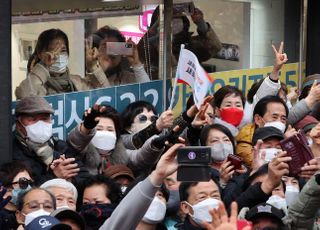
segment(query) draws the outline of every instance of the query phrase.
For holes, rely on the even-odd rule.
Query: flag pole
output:
[[[178,64],[176,70],[175,79],[174,84],[172,90],[170,104],[169,109],[171,110],[173,109],[173,105],[176,92],[177,83],[178,79],[177,72],[179,64],[179,60],[178,60]],[[184,44],[181,44],[180,52],[179,57],[180,60],[180,57],[181,53],[185,46]]]

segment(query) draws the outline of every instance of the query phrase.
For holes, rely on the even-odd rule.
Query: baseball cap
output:
[[[281,224],[283,224],[282,219],[285,215],[283,211],[277,208],[270,204],[266,203],[263,203],[259,204],[250,209],[246,214],[245,219],[252,221],[260,217],[268,217],[272,218],[276,220]]]
[[[134,180],[135,178],[133,174],[132,170],[125,165],[119,164],[115,165],[113,165],[108,167],[104,172],[104,175],[113,179],[119,176],[126,176]]]
[[[81,230],[85,230],[85,221],[81,215],[74,211],[70,209],[66,208],[61,208],[54,210],[50,215],[56,218],[61,221],[64,220],[71,220],[77,224],[80,228]]]
[[[35,114],[46,113],[53,114],[54,112],[53,108],[50,105],[43,97],[33,96],[29,97],[26,97],[18,101],[17,102],[16,106],[15,111],[16,116],[20,114]]]
[[[315,80],[318,82],[316,83],[320,83],[320,74],[312,74],[314,75],[310,75],[306,77],[302,84],[302,89],[306,87],[307,86],[312,85]]]
[[[38,229],[45,230],[72,230],[72,228],[68,225],[60,223],[61,222],[57,219],[51,216],[40,216],[36,218],[25,227],[25,230],[40,230]]]
[[[254,132],[252,140],[253,145],[255,145],[259,139],[264,140],[265,140],[272,137],[280,140],[284,139],[284,136],[282,132],[278,129],[274,127],[270,126],[266,127],[257,128]]]
[[[298,130],[302,129],[306,134],[309,131],[319,123],[319,121],[314,117],[310,115],[305,116],[302,120],[301,120],[294,125],[294,127]]]

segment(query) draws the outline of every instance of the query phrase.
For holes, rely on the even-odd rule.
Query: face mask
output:
[[[61,206],[57,206],[56,209],[70,209],[71,211],[71,208],[69,206],[65,205]]]
[[[111,150],[115,148],[116,140],[117,140],[116,136],[113,132],[107,131],[97,131],[93,138],[92,137],[91,143],[97,148],[101,150],[107,150],[107,151]]]
[[[169,198],[167,204],[167,212],[172,213],[177,213],[180,207],[180,199],[179,190],[170,190],[170,193]]]
[[[189,214],[194,221],[199,225],[201,226],[203,221],[210,222],[212,221],[212,218],[209,212],[209,210],[213,209],[213,208],[217,209],[218,208],[221,201],[218,200],[213,198],[208,198],[192,206],[189,204],[192,207],[193,211],[193,215],[189,213]]]
[[[276,148],[269,148],[265,149],[260,149],[260,157],[263,151],[264,153],[265,151],[265,161],[266,163],[271,161],[276,155],[280,150]]]
[[[151,124],[153,123],[149,120],[146,121],[142,123],[138,122],[136,123],[132,123],[131,127],[129,131],[134,134],[135,133],[137,133],[147,127]]]
[[[281,196],[276,195],[272,195],[267,201],[266,203],[270,204],[277,208],[282,210],[286,210],[287,208],[287,206],[286,199],[279,197]]]
[[[287,204],[289,207],[295,203],[298,197],[299,193],[299,189],[291,185],[287,185],[286,188],[285,197]]]
[[[52,134],[52,123],[45,122],[41,120],[39,120],[39,121],[33,124],[25,126],[26,131],[27,133],[27,137],[33,142],[37,143],[42,144],[46,142],[51,138]]]
[[[104,222],[107,218],[109,218],[116,207],[116,205],[112,204],[85,204],[87,205],[82,205],[80,212],[81,216],[82,215],[86,222],[88,226],[94,228],[94,229],[98,229]]]
[[[172,20],[172,31],[173,35],[177,34],[183,31],[184,26],[183,21],[181,18],[176,18]]]
[[[284,133],[286,128],[285,124],[279,121],[273,121],[271,122],[266,122],[264,126],[265,127],[274,127],[278,129],[283,133]]]
[[[155,224],[159,223],[164,219],[166,211],[166,207],[165,203],[161,201],[158,197],[155,197],[151,203],[147,211],[142,219],[145,222],[151,224]]]
[[[231,124],[236,127],[239,125],[242,119],[244,114],[242,109],[237,108],[233,108],[233,107],[231,108],[224,108],[220,110],[220,115],[221,119],[225,121],[230,124]]]
[[[21,194],[30,190],[31,188],[31,187],[29,184],[26,189],[16,188],[15,187],[12,191],[12,196],[11,201],[15,206],[17,203],[17,202],[19,194]]]
[[[213,161],[219,162],[223,161],[227,158],[229,154],[234,154],[233,151],[233,147],[231,143],[220,142],[220,141],[216,143],[214,143],[211,147],[211,157]]]
[[[42,209],[40,209],[38,210],[25,215],[25,222],[24,220],[25,226],[29,224],[33,220],[38,217],[41,216],[49,216],[50,214],[50,212],[48,212]]]
[[[66,54],[63,54],[59,55],[55,63],[52,64],[49,68],[49,72],[56,73],[64,73],[66,71],[68,63],[68,55]]]

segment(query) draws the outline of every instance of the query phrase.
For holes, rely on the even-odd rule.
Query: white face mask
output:
[[[267,148],[265,149],[260,149],[260,158],[263,151],[264,153],[265,151],[265,161],[266,163],[269,162],[275,157],[278,152],[278,151],[282,151],[276,148]]]
[[[149,120],[148,120],[142,123],[138,122],[136,123],[132,123],[131,127],[129,131],[129,132],[133,134],[136,133],[137,133],[147,127],[151,124],[153,123]]]
[[[229,154],[234,154],[233,149],[233,147],[231,143],[220,142],[220,141],[216,143],[214,143],[211,147],[211,156],[213,161],[219,162],[223,161],[227,158]]]
[[[155,224],[159,223],[164,219],[166,211],[166,204],[157,197],[154,197],[154,198],[149,207],[147,211],[142,219],[145,222],[151,224]]]
[[[66,54],[60,54],[57,59],[55,63],[52,64],[49,68],[49,72],[56,73],[64,73],[66,71],[68,63],[68,55]]]
[[[285,198],[281,198],[281,197],[277,195],[273,195],[270,197],[269,198],[266,203],[270,204],[277,208],[282,210],[286,210],[287,209],[287,205],[286,200]]]
[[[298,197],[299,193],[299,189],[291,185],[287,185],[286,187],[285,198],[288,206],[290,206],[295,203]]]
[[[25,222],[24,220],[25,226],[26,226],[36,218],[40,216],[49,216],[50,214],[50,212],[48,212],[42,209],[40,209],[38,210],[25,215]]]
[[[64,205],[62,206],[58,206],[57,205],[56,210],[59,209],[68,209],[72,210],[68,205]]]
[[[41,120],[39,120],[39,121],[33,124],[25,126],[26,132],[27,132],[27,136],[32,142],[42,144],[46,142],[51,138],[52,134],[52,123],[45,122]]]
[[[194,205],[193,206],[189,204],[192,207],[193,211],[193,215],[189,213],[189,214],[194,221],[199,225],[201,226],[203,221],[210,222],[212,221],[212,218],[209,212],[209,210],[214,209],[218,209],[219,205],[221,201],[213,198],[208,198]]]
[[[286,126],[285,124],[279,121],[273,121],[271,122],[266,122],[264,126],[265,127],[273,127],[278,129],[283,133],[285,132]]]
[[[115,147],[116,141],[117,139],[115,133],[108,131],[96,131],[96,133],[92,139],[91,142],[96,148],[100,150],[104,150],[108,151],[114,149]]]

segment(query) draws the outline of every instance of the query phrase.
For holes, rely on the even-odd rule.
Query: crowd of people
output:
[[[134,46],[134,53],[129,57],[106,55],[106,43],[112,41],[125,42],[124,38],[118,30],[107,26],[100,28],[86,42],[86,74],[85,78],[70,74],[68,67],[69,50],[68,39],[65,33],[58,29],[47,30],[40,34],[35,50],[28,63],[28,75],[16,89],[17,100],[15,111],[15,128],[13,136],[13,161],[0,165],[0,229],[65,229],[80,230],[89,229],[136,230],[169,229],[191,230],[202,229],[216,230],[243,229],[320,229],[320,203],[320,74],[315,74],[306,78],[300,91],[295,88],[288,89],[279,79],[279,72],[288,59],[283,50],[283,42],[278,49],[272,45],[275,61],[271,74],[252,85],[247,95],[234,86],[223,86],[212,95],[208,95],[198,109],[194,103],[192,94],[188,100],[185,109],[177,118],[171,109],[161,112],[148,102],[138,101],[131,103],[120,113],[110,105],[96,104],[84,111],[82,122],[69,133],[66,140],[61,140],[53,136],[53,109],[43,96],[136,82],[146,82],[155,78],[156,59],[145,56],[139,50],[139,45],[146,47],[153,53],[159,52],[154,45],[159,36],[157,32],[159,11],[155,10],[150,30],[140,44]],[[190,23],[186,15],[174,14],[174,44],[188,43],[186,48],[192,50],[203,62],[221,49],[221,44],[211,25],[205,22],[201,11],[197,8],[191,18],[197,26],[198,36],[193,36],[188,32]],[[204,146],[210,149],[210,175],[208,180],[194,181],[179,181],[177,176],[179,168],[177,157],[178,149],[188,147]],[[298,146],[284,148],[284,144],[293,139],[299,139]],[[309,157],[301,164],[295,157],[309,153]],[[173,57],[178,58],[179,50],[173,50]]]

